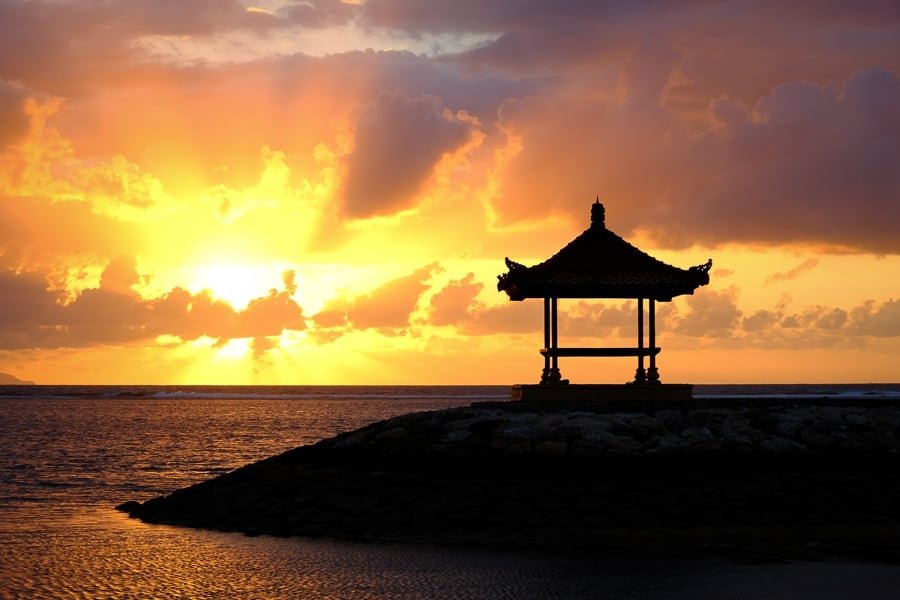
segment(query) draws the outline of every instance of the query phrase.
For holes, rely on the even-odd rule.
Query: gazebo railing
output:
[[[541,355],[553,357],[642,357],[656,356],[662,348],[609,347],[559,347],[557,348],[541,348],[539,351]]]
[[[649,342],[645,347],[644,340],[644,298],[637,298],[638,334],[637,339],[638,343],[637,347],[558,347],[558,298],[548,296],[544,301],[544,346],[539,352],[544,358],[544,367],[541,378],[541,385],[567,384],[568,380],[561,378],[558,361],[559,357],[638,357],[638,362],[633,384],[659,384],[659,379],[656,358],[661,349],[656,345],[655,308],[655,299],[649,298]],[[650,357],[649,369],[645,369],[644,357]]]

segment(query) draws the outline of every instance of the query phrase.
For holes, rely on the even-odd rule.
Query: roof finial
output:
[[[591,208],[591,226],[605,227],[605,211],[604,206],[599,202],[599,197],[598,195],[595,202]]]

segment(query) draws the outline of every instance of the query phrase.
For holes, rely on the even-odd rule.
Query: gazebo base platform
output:
[[[576,409],[580,407],[602,408],[614,408],[618,405],[628,404],[631,408],[637,404],[646,409],[661,408],[692,401],[693,384],[594,384],[543,385],[535,384],[514,384],[512,388],[511,401],[548,403],[555,406]]]

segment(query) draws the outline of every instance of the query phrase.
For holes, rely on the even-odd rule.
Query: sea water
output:
[[[508,387],[334,387],[0,386],[0,598],[840,598],[844,597],[893,598],[900,588],[900,566],[857,563],[786,563],[749,565],[722,560],[670,560],[631,561],[553,552],[494,550],[402,544],[361,544],[315,539],[258,537],[146,524],[128,518],[112,507],[127,500],[145,500],[209,478],[251,462],[395,415],[508,398]],[[840,394],[900,398],[900,386],[727,387],[697,388],[698,395],[786,396],[794,399]]]

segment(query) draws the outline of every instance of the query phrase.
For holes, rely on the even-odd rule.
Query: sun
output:
[[[259,265],[235,263],[207,263],[191,268],[189,290],[194,294],[208,289],[214,298],[225,301],[236,310],[243,310],[253,299],[265,296],[270,290],[283,288],[282,275],[278,268],[272,265]]]

